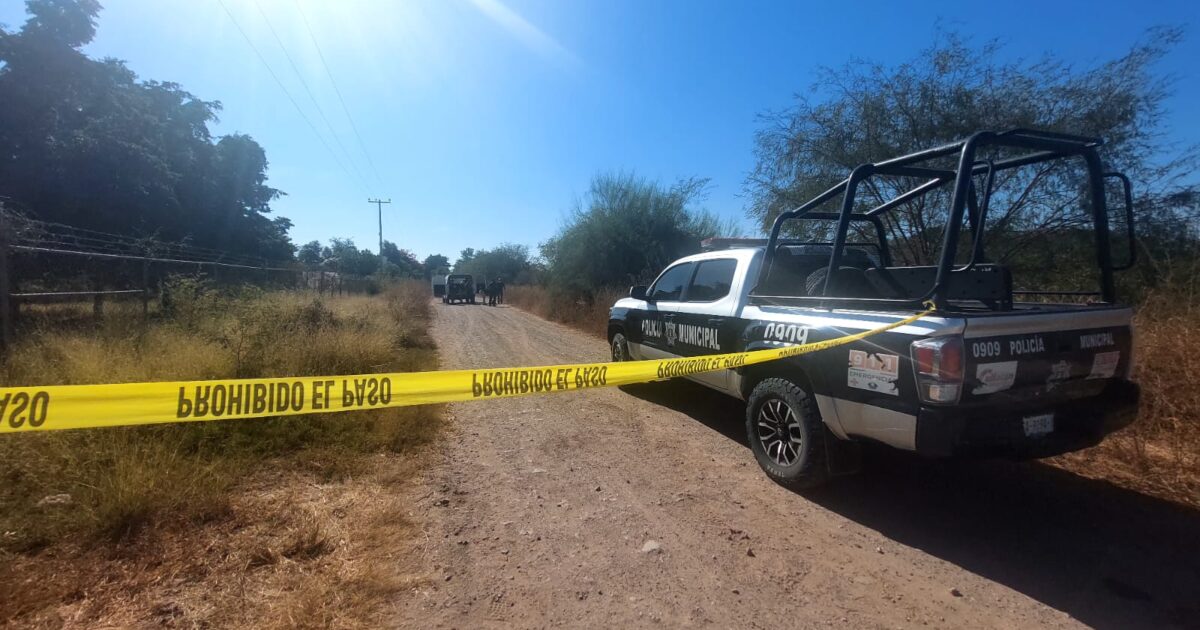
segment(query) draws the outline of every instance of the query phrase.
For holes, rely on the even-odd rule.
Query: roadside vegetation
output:
[[[99,383],[354,373],[436,369],[436,354],[428,334],[428,278],[448,263],[435,254],[422,261],[389,241],[373,253],[342,237],[296,246],[288,235],[292,223],[271,207],[285,193],[269,185],[267,151],[247,134],[218,135],[214,125],[223,106],[163,77],[140,78],[120,59],[91,57],[87,52],[100,27],[101,3],[94,0],[26,0],[24,23],[0,26],[0,230],[5,242],[100,254],[87,258],[4,252],[12,292],[105,290],[165,286],[145,322],[139,304],[108,303],[98,318],[90,306],[23,304],[14,343],[0,360],[0,386]],[[406,542],[408,508],[397,489],[418,468],[420,447],[440,431],[440,407],[429,406],[328,415],[13,435],[0,440],[0,623],[16,627],[314,627],[387,625],[379,616],[407,580],[395,559]],[[367,293],[334,297],[250,287],[242,283]],[[169,279],[183,267],[208,276]],[[130,260],[153,255],[185,264]],[[210,268],[204,263],[234,263],[248,268]]]
[[[525,248],[508,245],[491,250],[465,250],[454,268],[456,272],[494,274],[483,276],[492,279],[499,277],[506,280],[505,301],[539,316],[603,336],[606,332],[609,306],[619,297],[626,294],[630,285],[649,283],[659,271],[676,258],[699,251],[700,240],[713,236],[735,236],[740,228],[702,209],[706,180],[687,179],[668,186],[630,173],[605,173],[596,176],[557,234],[541,246],[542,260],[533,260]]]
[[[461,251],[458,259],[453,266],[453,272],[457,274],[469,274],[473,276],[477,285],[481,283],[494,281],[498,278],[507,284],[535,284],[541,276],[542,268],[533,261],[527,246],[509,243],[504,243],[491,249],[476,250],[468,247]]]
[[[339,414],[14,435],[0,441],[0,575],[0,621],[17,625],[62,624],[69,613],[77,624],[139,625],[153,618],[187,620],[186,625],[325,625],[371,614],[400,584],[394,570],[365,555],[368,549],[404,537],[406,507],[397,504],[394,489],[416,466],[413,455],[440,430],[440,407],[426,406]],[[112,309],[97,323],[88,311],[74,306],[28,308],[19,340],[3,365],[3,385],[39,385],[358,373],[436,369],[436,354],[428,335],[428,289],[421,280],[394,284],[378,295],[327,297],[297,292],[265,292],[252,287],[219,290],[189,279],[169,286],[170,306],[141,324],[140,306]],[[178,581],[163,601],[161,580]],[[204,589],[223,602],[203,603]]]
[[[607,334],[610,308],[615,301],[628,294],[628,289],[612,288],[592,292],[585,296],[572,296],[563,292],[558,292],[544,286],[532,285],[521,285],[506,288],[505,302],[547,320],[559,322],[602,338]]]

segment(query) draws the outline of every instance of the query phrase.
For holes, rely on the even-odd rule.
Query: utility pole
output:
[[[374,203],[377,205],[379,226],[379,255],[382,269],[385,263],[383,256],[382,216],[382,204],[390,204],[391,202],[390,198],[386,200],[375,198],[377,199],[368,199],[368,203]]]

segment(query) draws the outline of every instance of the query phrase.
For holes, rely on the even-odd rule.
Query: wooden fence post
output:
[[[143,325],[148,321],[148,310],[150,294],[150,264],[149,260],[143,260],[142,269],[142,297],[141,295]],[[148,259],[149,253],[146,254]]]
[[[93,315],[97,323],[101,321],[103,313],[103,295],[98,292],[103,290],[103,285],[96,275],[94,269],[93,270],[92,290],[97,292],[93,297]]]
[[[14,313],[16,306],[15,302],[10,303],[10,291],[9,272],[10,252],[9,248],[10,234],[6,219],[0,210],[0,345],[5,351],[11,347],[13,335]]]

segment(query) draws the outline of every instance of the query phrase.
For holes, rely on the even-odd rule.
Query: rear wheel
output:
[[[781,485],[796,490],[811,488],[823,484],[828,477],[822,420],[813,400],[803,389],[785,378],[770,378],[758,383],[748,399],[746,422],[747,437],[757,461],[768,476]]]

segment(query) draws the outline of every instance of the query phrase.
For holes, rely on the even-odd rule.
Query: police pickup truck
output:
[[[1140,389],[1130,379],[1132,363],[1131,309],[1116,303],[1113,273],[1132,266],[1132,205],[1128,178],[1104,170],[1097,153],[1099,139],[1020,129],[1003,132],[981,132],[959,142],[854,169],[845,180],[798,208],[779,215],[764,245],[708,251],[670,263],[650,286],[636,286],[612,307],[608,332],[613,361],[683,357],[769,348],[833,339],[904,319],[934,303],[936,314],[844,346],[747,367],[695,374],[689,379],[746,401],[745,428],[755,457],[769,476],[786,487],[808,488],[826,481],[831,474],[855,469],[859,442],[872,441],[929,456],[986,455],[1042,457],[1091,446],[1135,418]],[[994,261],[984,247],[993,205],[1016,198],[994,188],[1001,175],[1019,182],[1020,170],[1054,161],[1067,161],[1079,166],[1078,188],[1086,191],[1083,214],[1096,268],[1090,275],[1099,285],[1083,291],[1014,290],[1012,268]],[[888,216],[921,199],[949,206],[935,265],[898,264],[892,254],[906,245],[889,239]],[[1107,182],[1123,192],[1123,235],[1110,235]],[[855,196],[869,181],[872,193],[869,205]],[[840,200],[840,212],[817,212],[830,200]],[[819,234],[830,237],[817,241],[782,236]],[[879,190],[898,191],[880,200]],[[1114,249],[1126,259],[1115,264]]]

